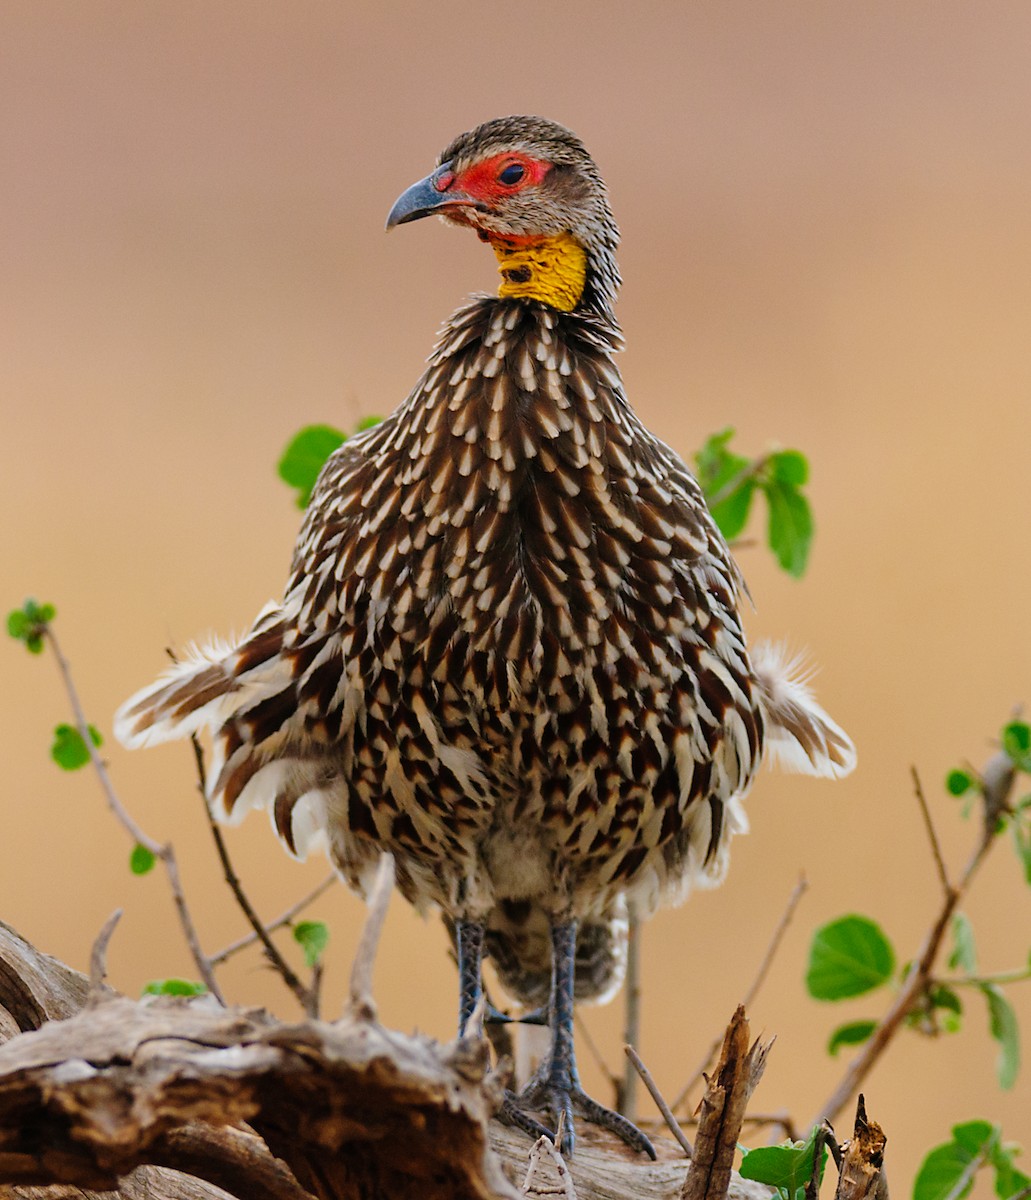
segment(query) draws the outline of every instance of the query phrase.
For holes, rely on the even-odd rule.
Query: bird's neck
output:
[[[562,312],[571,312],[577,307],[583,295],[587,278],[587,254],[583,247],[570,233],[563,233],[552,237],[518,238],[493,235],[488,238],[498,259],[502,282],[499,289],[499,297],[538,300]]]

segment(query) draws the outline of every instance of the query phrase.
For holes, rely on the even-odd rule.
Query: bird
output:
[[[619,981],[626,904],[644,915],[724,878],[731,838],[747,828],[742,800],[764,758],[813,776],[843,777],[855,766],[854,744],[813,698],[805,671],[779,645],[747,644],[740,613],[747,594],[742,575],[684,459],[645,427],[628,402],[616,358],[624,342],[614,311],[619,233],[599,168],[575,133],[543,117],[511,116],[487,121],[450,142],[429,174],[403,191],[388,214],[388,230],[432,215],[474,233],[494,251],[500,275],[498,293],[474,295],[448,319],[412,392],[382,422],[349,439],[325,463],[306,510],[282,599],[266,604],[244,637],[195,648],[118,711],[115,732],[129,748],[206,732],[213,738],[207,800],[221,821],[263,808],[289,853],[299,857],[321,843],[345,883],[364,896],[383,851],[393,854],[400,893],[420,910],[440,909],[454,930],[459,976],[459,1034],[467,1031],[482,996],[481,965],[487,953],[514,996],[542,1006],[551,1046],[522,1092],[507,1092],[500,1117],[536,1136],[562,1126],[564,1150],[574,1151],[574,1115],[614,1132],[635,1150],[655,1156],[651,1141],[630,1121],[589,1097],[580,1083],[573,1036],[573,1001],[611,993]]]

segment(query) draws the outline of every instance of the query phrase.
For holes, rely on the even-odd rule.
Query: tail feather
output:
[[[765,750],[772,762],[788,770],[811,775],[840,778],[850,773],[856,765],[856,752],[852,741],[815,700],[808,685],[808,676],[800,658],[790,659],[782,645],[759,643],[752,649],[753,670],[758,683],[765,720]]]
[[[306,754],[288,746],[290,720],[296,713],[295,664],[283,652],[285,625],[281,608],[273,603],[263,609],[251,631],[238,645],[216,642],[193,650],[152,684],[128,700],[115,715],[115,734],[124,745],[134,748],[186,737],[208,727],[212,735],[212,756],[207,775],[207,800],[218,820],[235,825],[252,808],[266,808],[275,830],[291,854],[302,859],[325,838],[327,783],[325,758],[316,752]]]
[[[137,748],[189,736],[206,726],[217,728],[243,707],[260,700],[270,681],[258,679],[256,670],[276,654],[282,646],[283,628],[279,606],[270,603],[262,611],[248,636],[236,647],[216,640],[204,647],[194,647],[186,658],[172,666],[153,683],[131,697],[115,714],[114,729],[117,738],[128,748]]]

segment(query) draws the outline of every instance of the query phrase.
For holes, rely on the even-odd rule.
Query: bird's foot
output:
[[[572,1156],[575,1146],[574,1115],[614,1133],[635,1151],[642,1152],[654,1160],[657,1155],[649,1138],[628,1119],[598,1103],[586,1094],[577,1082],[538,1075],[518,1095],[507,1091],[499,1117],[504,1122],[522,1129],[532,1137],[546,1136],[554,1142],[561,1117],[562,1139],[559,1149],[565,1156]],[[550,1128],[531,1116],[533,1112],[549,1114],[555,1122],[555,1128]]]

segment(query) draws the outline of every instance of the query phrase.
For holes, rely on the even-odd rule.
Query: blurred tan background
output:
[[[820,662],[819,696],[859,744],[860,769],[841,785],[764,774],[750,799],[753,834],[737,841],[728,885],[656,918],[646,931],[644,1058],[672,1096],[746,988],[800,870],[812,885],[753,1015],[754,1027],[779,1036],[755,1106],[808,1119],[844,1069],[823,1050],[836,1023],[882,1012],[885,997],[828,1008],[806,998],[802,978],[811,928],[853,909],[882,920],[905,958],[916,949],[940,899],[908,772],[918,764],[956,869],[974,837],[940,787],[945,770],[965,758],[979,764],[1014,702],[1030,699],[1028,467],[1031,423],[1031,9],[1026,4],[680,4],[550,3],[435,5],[7,0],[0,12],[0,597],[5,611],[29,595],[54,602],[90,717],[107,733],[114,706],[164,666],[164,646],[243,628],[284,581],[299,515],[273,468],[298,426],[389,411],[416,379],[437,327],[468,292],[495,286],[494,260],[473,238],[432,222],[382,235],[388,207],[453,135],[493,115],[535,111],[563,121],[583,135],[606,176],[623,233],[625,380],[642,419],[686,456],[728,423],[748,453],[778,442],[809,453],[818,533],[807,578],[790,581],[760,548],[741,555],[757,606],[751,634],[783,636]],[[93,936],[116,905],[127,911],[110,953],[113,982],[132,993],[148,978],[191,972],[161,873],[137,880],[91,775],[64,776],[47,758],[52,727],[69,716],[53,665],[6,641],[0,648],[5,769],[0,914],[46,950],[84,968]],[[971,996],[967,1028],[941,1045],[907,1035],[865,1086],[870,1112],[889,1132],[889,1176],[905,1196],[920,1156],[959,1120],[985,1116],[1031,1144],[1031,1063],[1011,1094],[997,1092],[983,1005]],[[115,782],[148,832],[174,840],[208,949],[244,931],[215,865],[184,745],[134,755],[107,745]],[[385,1020],[451,1037],[456,983],[437,921],[422,922],[396,901],[376,973]],[[1000,846],[968,902],[985,970],[1020,967],[1031,939],[1031,899],[1009,847]],[[231,836],[240,870],[260,911],[272,917],[323,875],[325,863],[292,864],[257,815]],[[338,888],[313,910],[332,925],[327,1007],[337,1012],[363,908]],[[251,952],[225,973],[230,995],[293,1014],[292,1002]],[[608,1061],[620,1062],[620,1004],[587,1015]],[[1031,985],[1010,989],[1031,1039]],[[589,1086],[603,1086],[584,1052]]]

